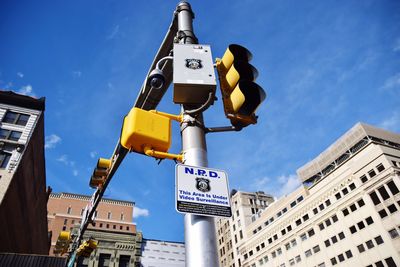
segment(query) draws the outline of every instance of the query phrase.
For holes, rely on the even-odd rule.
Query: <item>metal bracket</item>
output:
[[[210,133],[223,132],[234,131],[238,131],[242,130],[242,127],[232,126],[225,126],[221,127],[204,127],[205,133]]]

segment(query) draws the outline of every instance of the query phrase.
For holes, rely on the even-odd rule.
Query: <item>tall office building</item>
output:
[[[239,244],[234,244],[234,250],[238,250],[239,262],[230,264],[222,262],[222,266],[247,266],[251,267],[266,266],[372,266],[400,266],[400,190],[400,135],[364,124],[358,123],[320,155],[297,171],[299,179],[303,182],[303,187],[276,201],[261,213],[259,217],[246,227],[246,240]],[[233,224],[236,219],[230,219]]]
[[[76,266],[118,266],[122,267],[129,266],[138,266],[140,261],[142,234],[136,231],[136,225],[132,222],[134,205],[133,202],[103,198],[97,208],[95,215],[95,221],[94,225],[90,225],[84,235],[84,240],[88,239],[91,237],[98,241],[98,248],[87,258],[79,258]],[[49,228],[53,233],[50,255],[53,255],[53,250],[60,231],[72,231],[74,227],[80,224],[86,205],[90,202],[91,196],[68,193],[51,193],[48,203],[48,222]]]
[[[274,200],[272,196],[268,195],[261,191],[252,193],[232,190],[231,194],[232,216],[230,219],[216,219],[217,238],[218,242],[217,246],[220,260],[221,266],[238,266],[239,256],[237,248],[248,238],[246,228],[258,218],[262,211],[266,209]]]
[[[47,201],[44,146],[44,116],[45,102],[44,98],[37,99],[32,97],[21,95],[8,91],[0,91],[0,225],[1,233],[0,252],[8,252],[47,255],[49,250],[49,239],[48,235],[46,209]]]

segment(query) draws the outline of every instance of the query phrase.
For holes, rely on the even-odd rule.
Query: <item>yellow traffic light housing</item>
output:
[[[77,250],[77,251],[76,255],[79,256],[85,257],[89,257],[92,252],[97,248],[98,242],[92,239],[88,239],[90,240],[85,241],[81,244]]]
[[[69,245],[71,241],[71,233],[68,231],[61,231],[56,242],[55,249],[54,247],[53,253],[55,254],[59,254],[61,255],[67,252],[68,250]]]
[[[109,170],[111,166],[111,161],[110,159],[100,158],[99,159],[92,175],[90,179],[90,184],[89,182],[90,187],[95,188],[102,186],[102,183],[103,185],[108,174]]]
[[[122,146],[131,151],[162,159],[168,158],[169,159],[174,159],[182,161],[182,155],[178,154],[172,154],[168,153],[171,143],[171,120],[182,121],[182,115],[174,115],[156,111],[154,110],[148,111],[133,107],[124,120],[121,133],[120,142]]]
[[[229,45],[222,58],[216,60],[216,64],[219,78],[225,114],[231,121],[232,125],[240,128],[257,123],[257,119],[255,112],[260,104],[265,99],[266,95],[264,91],[259,85],[254,82],[258,75],[257,69],[247,62],[251,61],[252,55],[249,50],[242,46],[234,44]]]

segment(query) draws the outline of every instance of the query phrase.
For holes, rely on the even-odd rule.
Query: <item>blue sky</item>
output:
[[[257,82],[267,91],[267,99],[258,111],[259,123],[240,132],[211,134],[207,136],[209,167],[225,170],[229,175],[230,187],[247,191],[263,190],[279,197],[299,186],[295,171],[320,153],[356,123],[360,121],[400,133],[400,2],[384,0],[370,1],[259,1],[255,0],[225,1],[190,1],[195,13],[194,29],[200,42],[211,45],[214,58],[221,57],[228,43],[237,43],[248,47],[254,54],[252,64],[258,68],[260,74]],[[94,193],[87,184],[98,157],[110,157],[118,139],[123,118],[133,104],[154,56],[170,24],[176,1],[107,1],[23,1],[2,0],[0,4],[0,88],[39,97],[46,96],[45,126],[47,183],[55,192]],[[106,197],[135,201],[137,208],[134,220],[146,238],[183,241],[183,217],[174,209],[174,161],[163,161],[159,166],[154,159],[137,154],[129,154],[112,180]],[[206,126],[224,126],[229,123],[224,116],[221,101],[217,101],[205,114]],[[159,105],[159,110],[178,114],[180,107],[172,103],[172,87]],[[179,128],[174,124],[172,152],[179,152],[181,148]]]

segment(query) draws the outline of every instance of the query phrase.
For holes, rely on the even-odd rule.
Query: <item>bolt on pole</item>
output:
[[[214,218],[212,217],[189,214],[185,214],[184,222],[185,234],[186,267],[219,267],[216,243],[215,228]],[[183,105],[184,121],[181,125],[182,146],[185,157],[184,164],[201,167],[207,167],[208,165],[206,144],[203,119],[202,113],[190,114],[185,114],[184,110],[190,110],[197,107],[187,105]],[[197,44],[198,42],[193,30],[193,21],[194,15],[188,2],[182,1],[177,5],[178,21],[178,33],[179,43],[186,44]]]

